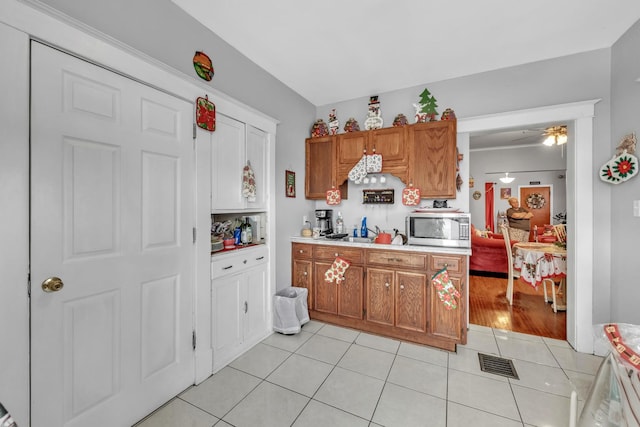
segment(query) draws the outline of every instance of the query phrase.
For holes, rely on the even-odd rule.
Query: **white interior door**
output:
[[[191,233],[194,220],[194,153],[191,132],[193,109],[191,104],[36,42],[32,43],[31,152],[31,266],[32,426],[125,426],[136,421],[194,382],[194,358],[192,349],[194,252]],[[60,277],[64,287],[54,292],[45,292],[40,285],[49,277]]]

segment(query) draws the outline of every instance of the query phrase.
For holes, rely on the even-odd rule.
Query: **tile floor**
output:
[[[566,342],[472,325],[468,335],[468,343],[453,353],[376,336],[311,320],[297,335],[273,334],[202,383],[188,389],[140,422],[135,427],[288,426],[386,426],[481,427],[524,426],[565,427],[569,425],[570,395],[574,389],[578,392],[580,410],[602,358],[575,352]],[[477,352],[496,355],[513,360],[519,380],[481,372]]]

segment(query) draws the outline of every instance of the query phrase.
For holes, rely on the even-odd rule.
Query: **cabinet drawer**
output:
[[[308,244],[296,243],[292,243],[292,256],[295,258],[310,258],[312,257],[312,253],[313,245]]]
[[[426,269],[427,267],[427,254],[402,252],[398,251],[375,251],[371,250],[367,252],[367,264],[376,264],[388,266],[399,266],[407,268]]]
[[[462,273],[464,268],[464,260],[462,256],[446,255],[431,255],[430,269],[436,271],[441,269],[446,266],[449,273]]]
[[[321,259],[332,260],[339,256],[355,264],[363,264],[363,253],[362,249],[349,247],[329,246],[315,246],[313,249],[314,259]]]
[[[254,266],[268,262],[268,252],[266,247],[262,248],[252,249],[242,249],[236,254],[219,259],[212,260],[211,267],[211,277],[214,278],[241,272]]]

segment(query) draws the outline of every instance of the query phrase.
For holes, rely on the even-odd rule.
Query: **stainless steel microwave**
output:
[[[471,248],[470,225],[470,214],[454,212],[446,213],[430,212],[428,213],[411,213],[406,218],[406,233],[408,240],[408,244],[430,246],[462,248]]]

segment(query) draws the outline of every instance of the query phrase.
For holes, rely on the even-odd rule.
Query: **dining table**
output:
[[[554,243],[530,242],[518,242],[513,245],[513,255],[514,269],[520,271],[520,280],[536,288],[542,283],[544,279],[549,279],[560,282],[559,289],[561,292],[565,286],[567,269],[567,254],[565,246]],[[553,305],[554,311],[561,309],[566,309],[566,304],[562,305],[558,304],[554,300]],[[555,295],[555,287],[553,290]]]

